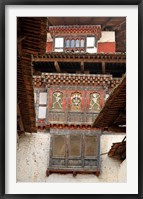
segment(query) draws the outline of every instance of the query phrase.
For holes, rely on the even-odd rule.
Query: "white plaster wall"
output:
[[[103,153],[108,153],[111,148],[112,144],[113,143],[117,142],[121,142],[125,136],[125,134],[118,135],[120,134],[109,135],[105,134],[107,135],[101,135],[100,154],[104,154],[100,156],[100,165],[101,171],[100,180],[103,182],[118,182],[119,172],[121,161],[118,160],[113,158],[108,157],[108,154],[103,155],[105,154]]]
[[[113,31],[102,31],[101,33],[101,37],[99,41],[97,42],[99,43],[102,42],[100,43],[105,42],[115,42],[115,32]]]
[[[17,145],[17,169],[17,182],[45,182],[45,177],[46,177],[45,173],[47,166],[49,151],[49,145],[50,137],[48,133],[37,133],[30,134],[26,133],[25,135],[21,135],[19,138],[19,142]]]
[[[50,33],[47,33],[47,42],[52,42],[53,40]]]
[[[126,178],[127,179],[126,165],[126,158],[121,164],[119,169],[118,176],[118,182],[127,182]]]
[[[95,177],[97,176],[90,174],[82,175],[84,174],[79,174],[75,177],[71,174],[62,175],[58,174],[52,174],[48,177],[46,177],[45,173],[48,165],[49,151],[50,136],[49,133],[39,133],[27,134],[20,136],[19,141],[17,147],[17,182],[63,182],[61,183],[74,182],[72,183],[79,182],[99,182],[97,183],[104,182],[126,182],[126,167],[125,160],[121,165],[121,162],[112,158],[109,158],[107,154],[103,154],[103,153],[107,153],[110,149],[113,142],[121,142],[125,135],[121,134],[122,135],[102,135],[101,138],[101,142],[100,153],[102,154],[100,163],[101,165],[101,173],[99,177]]]

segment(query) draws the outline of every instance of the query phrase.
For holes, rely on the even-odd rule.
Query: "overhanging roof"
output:
[[[34,102],[34,95],[32,78],[31,63],[31,54],[45,53],[46,45],[46,38],[47,34],[46,30],[47,24],[47,18],[37,17],[18,17],[17,20],[17,47],[18,51],[17,58],[17,89],[18,117],[18,127],[20,131],[33,132],[37,131],[36,130],[35,111]]]
[[[111,94],[107,100],[104,106],[95,120],[94,124],[93,122],[93,127],[99,128],[107,130],[111,130],[116,132],[121,131],[125,132],[126,120],[126,76],[124,76],[119,85],[115,87]]]

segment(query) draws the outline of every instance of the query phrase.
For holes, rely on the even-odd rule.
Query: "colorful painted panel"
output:
[[[96,111],[98,111],[96,112],[100,111],[100,94],[96,93],[92,93],[91,95],[90,93],[90,99],[89,110]]]
[[[56,87],[52,86],[52,88],[49,88],[47,98],[48,96],[47,113],[47,121],[51,124],[86,124],[90,124],[94,121],[96,114],[98,114],[103,106],[105,94],[104,90],[98,89],[95,92],[93,89],[94,87],[88,91],[87,92],[87,87],[83,88],[79,87],[79,90],[78,88],[73,86],[69,87],[56,86]]]
[[[71,98],[71,110],[78,111],[82,110],[81,109],[81,103],[82,97],[80,93],[76,92],[74,93],[72,93]]]
[[[63,94],[61,92],[57,91],[58,92],[54,92],[52,98],[52,109],[62,109],[62,108]]]

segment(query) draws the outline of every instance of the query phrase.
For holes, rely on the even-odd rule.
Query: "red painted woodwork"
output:
[[[107,53],[115,53],[116,51],[116,43],[114,42],[105,42],[101,43],[102,42],[98,43],[98,45],[97,52],[100,53],[102,52]]]
[[[53,50],[53,42],[47,42],[46,45],[46,52],[52,52]]]
[[[41,123],[45,123],[45,119],[38,119],[38,121],[36,122]]]
[[[61,92],[63,95],[63,99],[62,103],[63,107],[63,110],[66,110],[66,107],[69,111],[70,110],[71,102],[72,104],[71,100],[71,96],[73,93],[77,93],[76,92],[81,94],[82,96],[81,107],[81,111],[85,112],[84,111],[84,104],[86,103],[86,109],[88,112],[90,102],[90,98],[89,98],[92,93],[96,92],[100,94],[100,107],[102,108],[104,104],[104,90],[100,90],[96,91],[97,90],[90,91],[86,91],[82,90],[84,91],[78,90],[71,90],[65,91],[67,90],[55,89],[57,90],[50,89],[49,94],[50,98],[49,96],[49,111],[52,107],[52,103],[53,93],[59,91],[57,92]],[[66,104],[66,92],[68,96],[68,104]],[[69,105],[68,106],[68,107],[65,106]],[[86,97],[86,101],[85,100]]]

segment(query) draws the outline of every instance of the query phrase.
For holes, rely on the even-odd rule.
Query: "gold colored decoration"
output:
[[[76,110],[77,111],[81,110],[81,98],[82,100],[81,94],[77,92],[78,93],[73,93],[71,97],[71,110]]]

